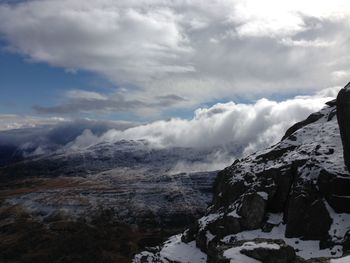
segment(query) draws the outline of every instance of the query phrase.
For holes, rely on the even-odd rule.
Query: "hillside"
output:
[[[345,256],[350,252],[350,184],[350,175],[344,163],[342,140],[346,143],[347,123],[340,122],[342,137],[340,135],[337,117],[337,105],[338,107],[338,119],[347,119],[348,103],[340,103],[348,100],[348,84],[340,93],[337,101],[332,101],[322,110],[313,114],[303,121],[291,127],[280,142],[269,148],[237,161],[219,173],[214,184],[214,194],[212,203],[208,208],[206,214],[183,233],[172,237],[160,247],[136,255],[133,262],[269,262],[329,262],[330,258]],[[342,258],[330,262],[346,262],[350,259]]]

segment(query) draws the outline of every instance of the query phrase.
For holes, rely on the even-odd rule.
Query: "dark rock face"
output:
[[[300,237],[309,240],[327,240],[329,236],[328,232],[332,223],[332,220],[327,209],[323,200],[321,199],[315,199],[315,195],[314,197],[311,190],[300,193],[296,193],[291,196],[289,201],[288,210],[286,214],[286,231],[285,236],[291,238],[296,237]]]
[[[342,89],[340,91],[337,97],[336,103],[337,107],[337,117],[339,125],[339,128],[343,144],[344,158],[345,163],[349,171],[350,171],[350,83],[349,83]]]

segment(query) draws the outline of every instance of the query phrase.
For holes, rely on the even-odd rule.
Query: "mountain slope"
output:
[[[219,173],[214,184],[214,195],[212,203],[205,216],[201,218],[182,234],[171,238],[161,247],[151,252],[147,251],[136,255],[134,262],[271,262],[317,262],[326,262],[327,258],[346,255],[350,248],[350,201],[350,175],[344,164],[342,142],[336,115],[336,104],[333,100],[327,107],[312,115],[306,120],[291,127],[280,142],[269,148],[237,161],[232,165]]]

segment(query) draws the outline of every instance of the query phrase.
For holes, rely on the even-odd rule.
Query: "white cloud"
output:
[[[80,137],[78,144],[91,145],[91,143],[98,143],[102,141],[137,140],[143,139],[148,141],[155,147],[184,147],[205,148],[217,146],[237,147],[243,149],[242,154],[247,154],[263,148],[275,143],[282,138],[286,129],[296,122],[305,118],[310,114],[324,107],[326,102],[334,98],[339,88],[335,88],[324,90],[312,96],[298,96],[292,99],[278,102],[265,99],[261,99],[253,104],[237,104],[233,102],[223,103],[219,103],[209,108],[201,108],[196,110],[192,119],[190,120],[175,118],[167,121],[158,121],[124,130],[125,131],[110,130],[103,134],[98,139],[88,132]],[[93,141],[89,140],[93,137]]]
[[[57,123],[66,121],[66,119],[59,117],[54,117],[46,118],[30,116],[24,116],[13,114],[0,114],[0,131],[28,128],[33,128],[38,126],[49,125],[57,124]]]
[[[176,118],[148,123],[143,125],[125,122],[110,122],[87,120],[65,121],[60,119],[31,117],[21,118],[15,115],[0,115],[0,129],[38,127],[34,129],[23,129],[16,131],[0,131],[0,145],[11,144],[24,150],[29,155],[47,153],[58,150],[81,150],[99,143],[112,143],[122,140],[144,140],[148,141],[147,145],[152,148],[164,148],[181,147],[192,148],[189,152],[199,155],[197,159],[183,157],[181,161],[175,163],[168,173],[173,173],[197,171],[219,170],[228,165],[235,159],[272,145],[281,139],[287,129],[295,123],[304,119],[310,114],[324,107],[326,102],[334,98],[341,87],[334,87],[319,91],[311,96],[299,96],[279,102],[266,99],[261,99],[251,104],[239,104],[232,102],[218,103],[210,107],[197,109],[192,119],[184,119]]]
[[[107,100],[107,97],[102,95],[102,94],[95,92],[80,90],[70,90],[72,91],[68,91],[67,94],[66,94],[69,99],[76,99],[93,100]]]
[[[65,100],[60,104],[52,106],[46,106],[34,105],[33,108],[35,112],[39,114],[70,115],[78,115],[81,113],[102,113],[125,112],[141,115],[152,115],[154,108],[161,109],[168,108],[174,105],[184,105],[189,104],[187,100],[174,94],[168,94],[160,96],[155,96],[151,98],[130,99],[128,100],[123,92],[116,92],[106,95],[96,92],[81,90],[71,90],[66,93]]]
[[[88,0],[34,0],[13,4],[0,4],[0,32],[8,43],[8,49],[26,55],[29,59],[72,70],[87,70],[101,74],[127,90],[123,95],[127,101],[151,101],[155,96],[177,95],[187,100],[186,104],[172,105],[172,107],[195,107],[205,102],[227,98],[232,99],[236,96],[255,97],[276,92],[283,93],[315,90],[338,85],[344,85],[345,76],[337,73],[350,71],[350,49],[349,40],[350,3],[344,0],[324,1],[311,0],[307,1],[250,0],[190,1],[140,0],[136,1]]]

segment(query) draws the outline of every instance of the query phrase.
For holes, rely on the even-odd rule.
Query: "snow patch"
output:
[[[236,247],[231,248],[225,251],[223,255],[233,263],[235,262],[246,263],[254,263],[261,262],[254,259],[244,255],[240,253],[243,249],[246,250],[253,250],[259,248],[263,248],[276,250],[280,249],[280,246],[276,244],[270,244],[265,242],[257,244],[253,242],[245,242],[242,246]]]

